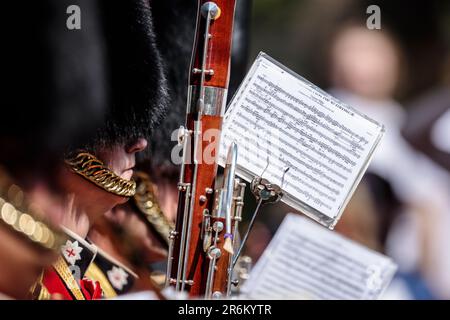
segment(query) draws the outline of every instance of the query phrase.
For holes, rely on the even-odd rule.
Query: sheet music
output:
[[[269,158],[269,165],[263,176],[272,183],[281,185],[284,169],[288,168],[282,188],[285,193],[283,201],[329,227],[333,228],[368,164],[370,158],[384,131],[383,126],[352,109],[278,63],[261,52],[232,101],[225,115],[219,157],[219,164],[223,165],[229,145],[234,141],[239,145],[237,174],[249,181],[254,177],[262,174]]]
[[[397,268],[390,258],[362,246],[332,231],[325,229],[301,216],[294,214],[288,214],[284,220],[272,241],[252,271],[249,278],[242,287],[243,298],[258,299],[378,299],[389,284]]]

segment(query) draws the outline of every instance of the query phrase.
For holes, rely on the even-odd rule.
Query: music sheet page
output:
[[[257,299],[378,299],[389,284],[397,268],[390,258],[362,246],[303,217],[296,214],[288,214],[279,228],[275,236],[266,250],[251,272],[250,277],[242,287],[243,298]]]
[[[278,63],[261,52],[233,99],[225,115],[221,140],[219,163],[223,165],[229,145],[234,141],[238,144],[239,150],[237,174],[249,181],[264,172],[263,177],[274,183],[280,185],[283,181],[284,201],[288,204],[331,228],[335,225],[344,207],[366,168],[372,154],[382,135],[383,126],[350,108]],[[283,171],[287,170],[283,180]]]

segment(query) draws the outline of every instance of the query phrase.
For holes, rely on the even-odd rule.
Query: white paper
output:
[[[362,246],[332,231],[328,230],[301,216],[294,214],[288,214],[279,228],[275,236],[266,250],[251,272],[250,277],[245,283],[242,289],[243,297],[253,299],[347,299],[357,300],[364,299],[370,300],[379,298],[390,282],[397,268],[390,258]]]
[[[350,197],[368,165],[370,158],[384,131],[383,126],[352,109],[278,63],[261,52],[233,99],[225,115],[219,155],[219,164],[224,165],[227,147],[234,141],[239,145],[237,174],[249,181],[254,177],[262,174],[269,157],[269,165],[263,176],[272,183],[281,185],[284,168],[290,167],[281,186],[284,192],[283,201],[330,228],[334,227]]]

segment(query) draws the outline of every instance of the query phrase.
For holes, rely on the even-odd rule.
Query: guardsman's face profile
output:
[[[133,174],[133,170],[136,163],[136,154],[144,150],[147,146],[147,140],[143,138],[140,138],[130,143],[117,145],[109,148],[100,149],[96,154],[97,157],[104,162],[104,164],[116,174],[122,178],[126,180],[130,180]]]
[[[119,204],[125,203],[130,198],[112,193],[73,172],[68,167],[64,167],[59,177],[60,184],[67,194],[71,195],[73,203],[70,207],[72,208],[72,216],[77,217],[82,215],[86,215],[90,223],[94,223],[103,214]],[[113,172],[122,179],[127,181],[131,180],[133,173],[133,169],[136,163],[136,154],[144,150],[147,145],[147,140],[142,137],[130,143],[118,144],[105,148],[97,148],[95,155],[98,159],[102,161],[107,169]],[[80,230],[75,226],[71,229],[77,229],[82,235],[88,231],[83,226]]]

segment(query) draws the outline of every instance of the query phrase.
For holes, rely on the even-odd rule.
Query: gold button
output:
[[[14,225],[16,223],[17,217],[17,212],[13,206],[9,203],[5,203],[2,208],[1,211],[1,215],[3,220],[10,225]]]
[[[23,203],[24,197],[24,195],[21,189],[16,185],[11,185],[9,189],[8,190],[8,198],[16,207],[20,207]]]
[[[154,203],[151,201],[149,200],[144,203],[146,204],[144,204],[147,209],[151,208],[152,206],[153,208]]]
[[[23,214],[19,219],[19,226],[20,228],[26,235],[31,236],[34,232],[35,228],[35,224],[36,224],[34,220],[31,216],[27,214]]]
[[[35,229],[32,235],[31,236],[32,239],[37,242],[42,242],[43,238],[43,228],[41,223],[37,222],[35,225]]]
[[[52,233],[47,230],[48,234],[48,238],[46,242],[45,241],[47,248],[53,248],[55,244],[55,238],[53,234],[54,233]]]

